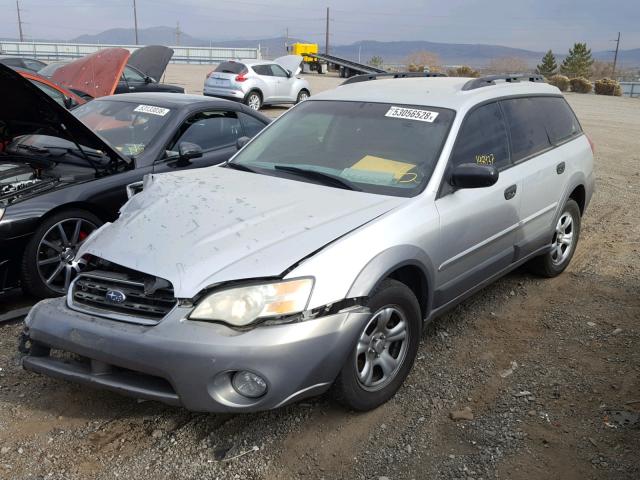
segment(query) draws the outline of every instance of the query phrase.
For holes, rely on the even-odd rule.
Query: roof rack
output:
[[[441,73],[431,72],[390,72],[386,73],[377,73],[357,75],[349,78],[341,84],[341,86],[356,83],[367,81],[376,80],[382,78],[391,78],[398,79],[396,78],[437,77],[443,77],[447,76]]]
[[[502,74],[500,75],[493,75],[476,78],[470,80],[463,85],[462,90],[466,91],[488,86],[491,85],[495,85],[495,80],[503,80],[508,83],[520,82],[521,80],[532,82],[545,82],[543,75],[533,74]]]

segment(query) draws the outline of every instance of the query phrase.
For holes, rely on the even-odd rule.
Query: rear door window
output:
[[[540,102],[541,97],[536,98],[532,97],[505,100],[501,102],[505,116],[506,123],[509,127],[511,143],[511,152],[513,162],[517,162],[548,148],[551,146],[545,125],[546,121],[546,114]]]
[[[255,65],[252,67],[256,74],[266,76],[273,76],[272,69],[268,66],[270,65]]]
[[[482,165],[493,165],[499,169],[507,167],[510,163],[508,137],[502,113],[497,103],[490,103],[473,110],[464,121],[451,158],[451,165],[457,165],[471,163]]]
[[[557,144],[577,135],[582,132],[580,125],[575,115],[564,98],[558,97],[538,97],[536,100],[544,112],[546,130],[552,144]]]

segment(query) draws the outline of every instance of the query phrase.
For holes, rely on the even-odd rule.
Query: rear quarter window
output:
[[[546,129],[551,143],[556,144],[564,141],[582,133],[580,125],[574,113],[569,106],[564,98],[558,97],[540,97],[536,99],[544,113]]]

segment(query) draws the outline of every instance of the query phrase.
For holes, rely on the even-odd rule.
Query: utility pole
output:
[[[615,73],[619,48],[620,38],[620,32],[618,32],[618,35],[617,40],[612,40],[616,42],[616,46],[612,71],[612,79],[615,80]]]
[[[180,44],[181,31],[179,21],[177,21],[176,32],[175,31],[176,39],[176,46],[179,46]]]
[[[22,26],[23,23],[21,19],[21,13],[20,9],[19,0],[16,0],[17,17],[18,21],[19,34],[19,38],[20,42],[24,42],[24,38]]]
[[[329,30],[330,12],[329,7],[327,7],[326,12],[326,25],[325,46],[325,54],[329,55]]]
[[[134,21],[135,39],[135,43],[137,46],[139,42],[138,33],[137,13],[136,0],[133,0],[133,5]]]

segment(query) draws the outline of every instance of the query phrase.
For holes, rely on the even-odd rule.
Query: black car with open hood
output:
[[[253,136],[270,121],[266,117],[236,103],[206,97],[157,93],[130,94],[101,97],[77,108],[71,113],[10,68],[0,65],[0,208],[0,291],[19,285],[37,297],[61,295],[82,265],[74,254],[84,239],[105,222],[114,220],[127,198],[126,185],[142,180],[144,174],[169,172],[179,169],[211,166],[225,161],[235,153],[238,138]]]
[[[160,83],[169,62],[173,56],[174,50],[166,46],[154,45],[150,45],[139,48],[132,53],[129,58],[114,93],[151,92],[160,92],[181,93],[185,92],[183,87],[176,85]]]

